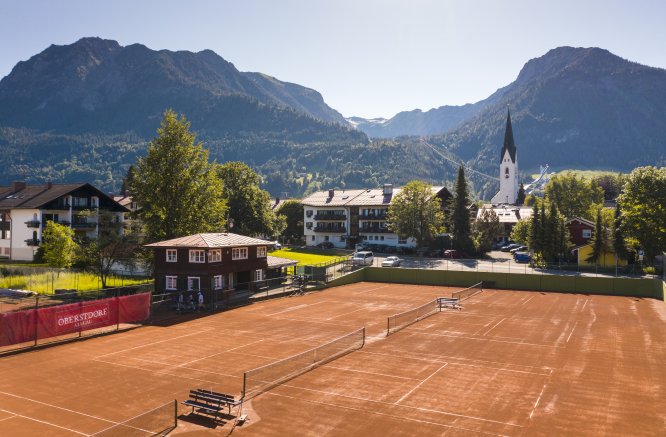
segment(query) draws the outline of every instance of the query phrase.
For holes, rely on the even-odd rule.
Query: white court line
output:
[[[15,415],[12,417],[18,417],[33,421],[51,426],[69,431],[73,433],[79,434],[88,437],[89,435],[82,432],[78,431],[58,425],[45,421],[22,415],[8,410],[2,409],[0,409],[0,411],[1,411]]]
[[[389,287],[389,285],[383,285],[385,286],[381,286],[358,292],[354,293],[355,295],[362,294],[377,290]]]
[[[545,382],[540,393],[538,397],[530,414],[529,418],[531,419],[538,405],[542,395],[545,389],[546,385],[546,383]]]
[[[213,354],[200,358],[195,359],[175,366],[175,368],[179,368],[184,367],[189,364],[219,355],[225,353],[229,352],[254,344],[264,341],[265,340],[262,339],[255,341],[239,346],[229,349]]]
[[[110,423],[117,424],[117,422],[92,415],[84,413],[74,410],[47,403],[39,401],[29,398],[17,395],[10,393],[0,391],[0,394],[2,394],[20,399],[25,400],[47,406],[61,410],[92,418]]]
[[[395,419],[403,420],[413,422],[428,424],[447,428],[456,429],[478,433],[497,436],[504,436],[503,434],[499,434],[482,431],[451,425],[428,421],[420,419],[408,418],[403,415],[399,416],[380,412],[370,411],[359,408],[334,404],[321,401],[309,400],[304,400],[306,402],[314,404],[331,406],[337,408],[361,412],[367,414],[371,414],[389,417]],[[266,392],[267,395],[299,400],[303,401],[304,399],[293,396],[271,392]]]
[[[336,318],[339,317],[345,316],[355,312],[366,310],[368,310],[368,308],[364,307],[363,308],[359,308],[355,310],[345,313],[341,314],[325,319],[324,320],[328,321]]]
[[[589,301],[591,299],[586,299],[586,300],[583,306],[580,311],[581,313],[585,308],[585,307]]]
[[[451,361],[469,361],[484,364],[488,364],[488,367],[494,368],[491,365],[505,366],[510,365],[542,370],[547,370],[552,373],[553,369],[549,367],[524,366],[524,365],[505,363],[493,361],[457,357],[431,354],[421,353],[421,355],[426,355],[426,357],[420,357],[413,353],[406,355],[391,354],[367,351],[362,349],[355,352],[365,354],[403,358],[429,362],[434,363],[448,362],[452,364],[462,364],[460,363],[454,363]],[[539,374],[541,373],[525,371],[527,373]]]
[[[399,379],[414,380],[421,380],[418,378],[414,378],[392,375],[375,372],[366,371],[355,369],[332,366],[328,364],[322,367],[329,368],[341,370],[346,371],[366,374],[386,377]]]
[[[17,415],[13,413],[10,412],[10,414],[14,414],[13,416],[5,417],[7,418],[0,419],[0,422],[6,420],[11,419],[15,417],[17,417]],[[9,411],[1,410],[7,412]]]
[[[221,383],[218,381],[212,381],[201,378],[196,378],[185,376],[179,373],[179,374],[170,373],[165,370],[159,370],[149,369],[137,366],[118,363],[109,362],[101,360],[94,360],[101,363],[102,363],[124,367],[131,368],[131,369],[140,370],[161,375],[165,375],[178,377],[175,379],[185,379],[195,381],[204,382],[212,384],[218,385]],[[210,373],[222,376],[235,378],[242,379],[242,377],[237,375],[228,375],[220,373],[210,371],[206,371],[197,369],[188,369],[191,370],[198,371],[206,373]]]
[[[298,318],[280,317],[276,317],[275,320],[288,320],[302,322],[308,322],[318,324],[332,325],[336,326],[340,326],[340,324],[338,323],[329,322],[321,321],[315,319],[303,318]]]
[[[502,319],[490,328],[485,332],[481,335],[484,336],[485,336],[491,331],[495,328],[501,323],[505,320],[506,320],[506,318],[502,318]]]
[[[430,379],[441,370],[446,367],[449,363],[444,363],[444,364],[426,378],[420,382],[414,387],[406,393],[394,403],[397,405],[398,404],[422,385]]]
[[[171,338],[144,344],[129,348],[113,352],[97,356],[95,359],[108,356],[117,354],[140,348],[162,343],[178,339],[195,335],[198,335],[202,333],[207,332],[214,330],[214,328],[209,328],[211,329],[207,329]]]
[[[463,338],[461,339],[471,340],[484,341],[523,345],[541,347],[558,348],[562,348],[562,346],[523,342],[514,341],[500,340],[493,338],[475,338],[470,336],[456,335],[439,334],[435,333],[430,333],[423,331],[408,331],[410,332],[424,335],[444,337]]]
[[[576,321],[573,328],[572,329],[570,333],[567,338],[566,343],[568,343],[573,333],[576,328],[578,321]]]
[[[312,389],[286,384],[279,385],[282,386],[307,391],[324,394],[328,396],[335,396],[362,401],[395,407],[397,406],[401,408],[407,408],[419,411],[435,412],[436,413],[475,420],[479,421],[499,424],[517,427],[522,427],[522,425],[488,419],[449,412],[405,405],[397,405],[394,403],[347,395],[320,390]],[[271,391],[266,393],[272,393]]]
[[[328,301],[320,301],[322,302],[318,302],[311,304],[303,304],[288,308],[274,313],[264,314],[264,316],[268,317],[286,312],[293,311],[314,306],[319,304],[328,303]]]
[[[165,372],[169,370],[179,369],[185,369],[207,373],[211,373],[216,375],[232,377],[237,377],[237,375],[226,374],[218,372],[194,368],[177,366],[172,364],[149,360],[148,359],[132,358],[140,361],[153,364],[157,364],[167,366],[167,369],[149,369],[156,372]],[[125,367],[129,367],[141,369],[145,369],[140,367],[131,365],[127,365],[96,359],[95,361],[109,364],[120,365]]]
[[[522,306],[524,305],[535,297],[533,294],[532,296],[531,296],[525,301],[520,305]]]

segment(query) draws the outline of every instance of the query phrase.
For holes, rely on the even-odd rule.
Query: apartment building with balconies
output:
[[[400,193],[401,188],[395,188],[390,184],[385,184],[382,188],[372,189],[337,190],[319,191],[308,196],[301,201],[304,207],[304,237],[308,246],[320,246],[329,242],[335,247],[353,249],[358,243],[366,243],[398,247],[415,247],[415,239],[409,237],[403,238],[393,233],[387,220],[387,212],[393,198]],[[432,187],[433,196],[441,198],[444,206],[452,194],[444,186]]]
[[[47,223],[51,221],[71,227],[77,237],[96,238],[98,231],[98,216],[101,211],[110,211],[120,223],[128,209],[115,202],[111,197],[88,183],[70,184],[57,184],[47,183],[40,185],[28,185],[23,182],[14,182],[10,187],[0,187],[0,257],[13,260],[32,261],[35,253],[42,242],[42,235]]]

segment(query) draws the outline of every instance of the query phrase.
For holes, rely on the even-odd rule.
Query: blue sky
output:
[[[242,71],[258,71],[319,90],[328,104],[347,116],[389,117],[400,111],[476,102],[514,80],[525,62],[559,46],[602,47],[622,57],[648,65],[666,68],[666,1],[536,0],[461,0],[457,1],[437,0],[199,0],[183,1],[161,0],[110,0],[103,2],[88,0],[0,0],[0,77],[7,75],[18,61],[25,60],[52,44],[69,44],[85,36],[97,36],[116,40],[123,45],[141,43],[153,49],[192,50],[212,49]]]

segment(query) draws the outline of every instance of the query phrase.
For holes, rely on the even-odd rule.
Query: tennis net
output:
[[[438,298],[433,300],[413,309],[393,315],[388,317],[387,324],[387,336],[428,316],[436,312],[441,311]]]
[[[362,348],[365,342],[365,328],[361,328],[320,346],[287,358],[245,372],[243,384],[243,399],[246,400],[254,397],[268,390],[297,376],[353,351]]]
[[[473,285],[469,287],[459,291],[453,292],[451,297],[456,298],[460,301],[465,300],[483,291],[483,281]]]
[[[177,427],[177,401],[175,400],[118,424],[113,425],[97,433],[91,434],[92,437],[134,437],[157,436],[166,436]]]

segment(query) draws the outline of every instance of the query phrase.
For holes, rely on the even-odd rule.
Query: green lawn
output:
[[[30,290],[42,294],[52,294],[55,289],[75,289],[81,291],[102,289],[101,282],[97,276],[89,273],[84,273],[64,272],[56,273],[42,273],[30,275],[13,275],[0,278],[0,288],[9,288]],[[107,286],[125,286],[134,285],[147,282],[147,279],[124,278],[112,276],[107,279]]]
[[[270,255],[283,258],[299,261],[298,265],[310,265],[324,263],[341,257],[341,255],[337,254],[333,251],[328,251],[320,250],[316,251],[305,249],[298,249],[285,248],[273,251],[269,253]]]

